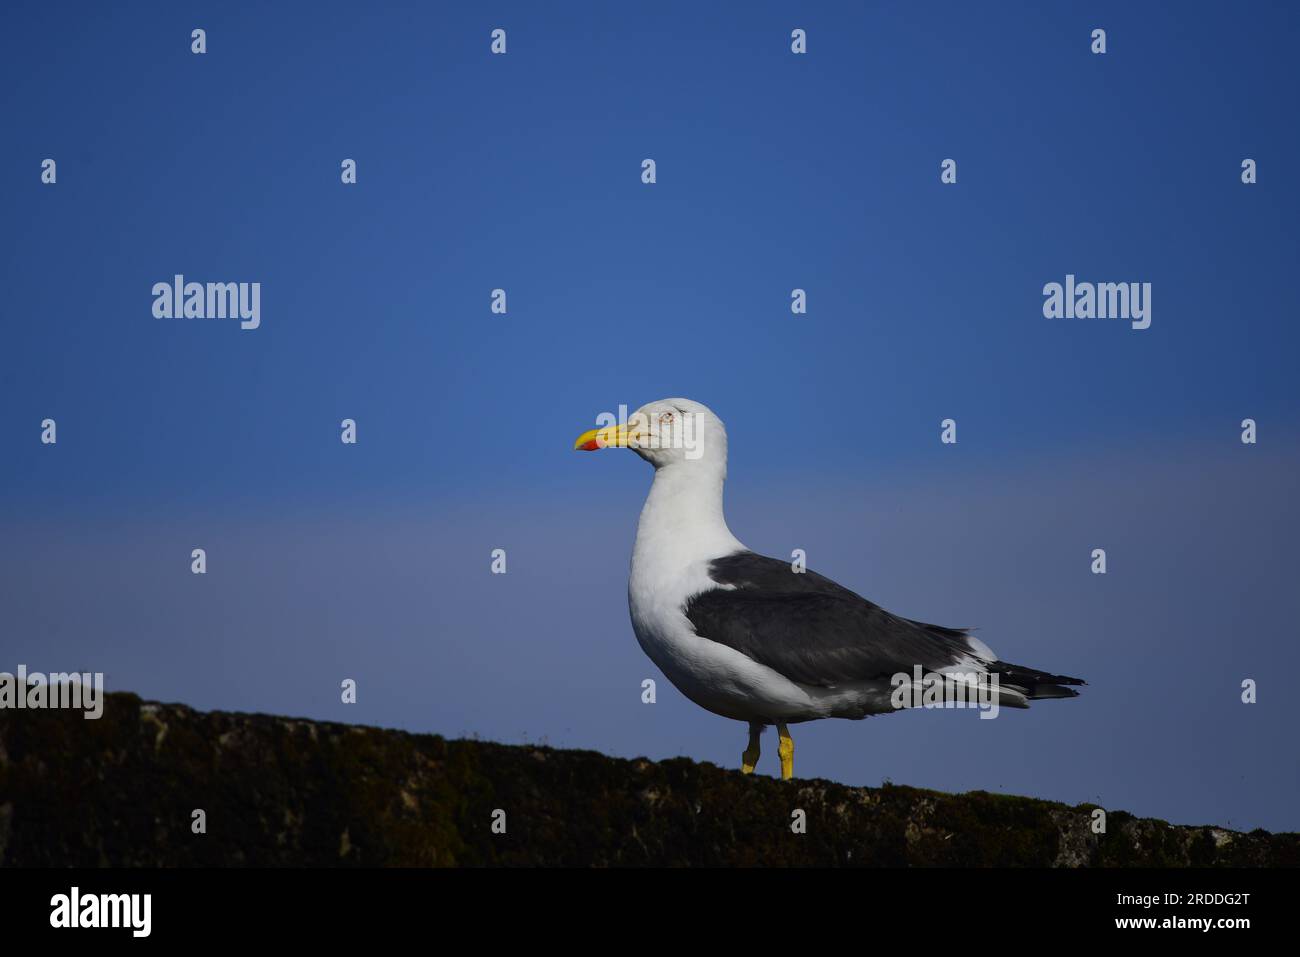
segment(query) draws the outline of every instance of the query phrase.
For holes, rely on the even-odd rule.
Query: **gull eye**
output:
[[[660,424],[670,424],[673,420],[673,412],[665,412],[660,415],[659,420]]]

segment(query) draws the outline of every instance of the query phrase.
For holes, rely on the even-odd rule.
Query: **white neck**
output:
[[[649,571],[645,566],[652,556],[655,564],[670,562],[678,565],[711,558],[745,548],[728,529],[723,510],[723,487],[725,480],[725,463],[686,460],[665,465],[656,470],[654,481],[641,513],[632,562],[634,576],[638,570]]]

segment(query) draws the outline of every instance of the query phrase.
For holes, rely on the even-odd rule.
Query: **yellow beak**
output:
[[[597,429],[593,429],[583,433],[575,440],[574,450],[593,451],[608,447],[618,447],[627,448],[630,431],[626,425],[612,425]],[[631,435],[636,435],[634,429]]]

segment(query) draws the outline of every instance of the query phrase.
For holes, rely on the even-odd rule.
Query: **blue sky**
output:
[[[676,394],[706,402],[727,421],[732,444],[729,516],[739,538],[773,555],[804,547],[812,566],[903,615],[973,626],[1005,657],[1089,678],[1085,696],[984,722],[932,714],[810,725],[797,734],[800,774],[1090,800],[1181,821],[1295,829],[1300,780],[1286,677],[1296,669],[1297,289],[1295,61],[1300,12],[1290,5],[844,4],[253,5],[12,3],[0,39],[6,108],[0,175],[5,293],[0,305],[0,668],[105,670],[112,686],[198,706],[257,710],[737,764],[744,729],[698,710],[662,683],[658,705],[640,704],[640,680],[657,675],[632,638],[623,588],[636,518],[650,475],[633,456],[576,456],[570,442],[601,413]],[[262,327],[153,318],[150,288],[173,277],[262,283]],[[1152,283],[1153,325],[1043,319],[1041,288],[1065,278]],[[357,706],[336,702],[344,676],[362,682]],[[189,575],[189,550],[208,548],[210,574]],[[491,548],[508,548],[509,574],[488,575]],[[1108,576],[1088,573],[1091,548],[1108,548]],[[1238,702],[1243,677],[1260,681],[1259,705]],[[508,55],[488,53],[492,28],[508,30]],[[808,30],[808,55],[789,53],[791,28]],[[358,421],[358,445],[338,442],[341,418]],[[939,444],[942,418],[958,420],[958,445]],[[1241,445],[1239,422],[1259,421],[1259,445]],[[808,316],[789,313],[794,287],[808,290]],[[44,417],[58,420],[58,445],[39,444]],[[1107,29],[1108,53],[1089,53],[1092,28]],[[339,183],[342,159],[357,159],[358,184]],[[957,185],[939,183],[939,162],[957,160]],[[507,289],[508,315],[488,311],[495,287]],[[1240,183],[1244,157],[1258,160],[1259,183]],[[207,29],[208,53],[189,52],[194,27]],[[44,158],[58,161],[57,185],[39,182]],[[657,160],[658,183],[639,182],[645,157]]]

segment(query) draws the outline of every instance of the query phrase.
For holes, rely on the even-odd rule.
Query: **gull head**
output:
[[[576,439],[574,449],[585,451],[595,451],[606,448],[629,448],[658,469],[668,466],[726,468],[726,433],[722,421],[704,404],[687,399],[671,398],[648,403],[628,416],[626,423],[612,423],[585,432]]]

